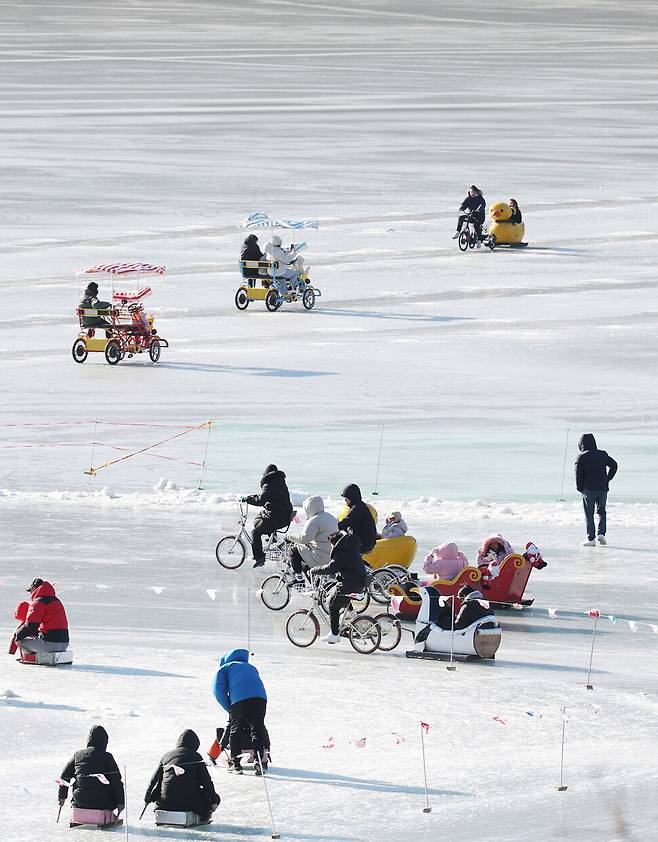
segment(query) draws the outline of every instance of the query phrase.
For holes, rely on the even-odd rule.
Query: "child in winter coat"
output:
[[[464,568],[468,566],[468,561],[465,555],[459,551],[457,544],[453,542],[447,542],[433,549],[427,556],[423,564],[423,570],[427,573],[433,574],[444,580],[448,580],[452,579],[460,573]]]
[[[405,535],[407,531],[407,526],[399,511],[393,511],[387,516],[385,525],[382,530],[382,538],[390,538],[401,537]]]
[[[478,550],[477,564],[481,571],[483,584],[486,589],[487,583],[499,576],[500,566],[506,557],[513,552],[512,546],[501,534],[495,534],[486,538]]]

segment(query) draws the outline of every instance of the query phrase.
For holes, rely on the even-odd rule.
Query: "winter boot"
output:
[[[243,769],[240,762],[239,758],[229,760],[228,771],[234,773],[238,775],[243,775]]]
[[[588,539],[587,541],[583,542],[582,546],[595,546],[596,544],[595,540],[593,539]]]
[[[598,540],[599,544],[604,545],[606,545],[606,539],[604,535],[599,534],[598,536]]]

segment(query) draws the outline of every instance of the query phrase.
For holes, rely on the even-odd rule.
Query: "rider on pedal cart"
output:
[[[477,239],[476,247],[480,247],[482,239],[482,228],[485,219],[486,203],[481,191],[477,186],[471,185],[467,196],[460,206],[460,211],[464,212],[458,218],[456,233],[453,235],[453,239],[457,239],[466,220],[470,216],[474,226]]]

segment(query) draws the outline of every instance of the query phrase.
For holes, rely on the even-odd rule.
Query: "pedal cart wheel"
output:
[[[272,575],[263,581],[260,591],[261,599],[267,608],[276,611],[281,610],[287,606],[290,600],[290,592],[284,577],[279,575]]]
[[[386,568],[382,568],[372,573],[372,582],[369,591],[372,598],[377,604],[386,605],[390,602],[390,595],[388,592],[388,587],[399,582],[398,577],[394,572]]]
[[[379,626],[381,635],[381,640],[379,646],[380,650],[385,651],[391,651],[396,648],[401,639],[402,633],[401,624],[399,620],[387,613],[382,613],[375,616],[375,620]]]
[[[156,363],[159,361],[161,354],[161,346],[160,342],[156,339],[151,341],[149,348],[149,355],[151,362]]]
[[[265,303],[267,310],[271,312],[275,312],[280,307],[282,302],[277,291],[270,288],[265,299]]]
[[[83,363],[86,361],[88,354],[85,341],[83,338],[79,338],[73,343],[72,350],[72,354],[73,358],[76,363]]]
[[[467,231],[462,231],[459,236],[458,243],[460,250],[464,251],[468,250],[470,239],[469,235]]]
[[[220,565],[227,569],[236,569],[241,566],[245,559],[246,553],[245,547],[241,541],[235,536],[226,536],[217,543],[215,550],[216,558]]]
[[[248,293],[244,288],[240,288],[236,293],[235,298],[235,304],[238,310],[242,311],[247,309],[249,302]]]
[[[288,619],[286,626],[286,635],[292,644],[301,648],[306,648],[313,644],[319,635],[320,631],[319,623],[316,617],[311,613],[302,609],[293,613]]]
[[[371,654],[380,646],[381,640],[381,631],[379,626],[375,620],[368,616],[360,616],[353,620],[349,628],[349,639],[352,646],[356,651],[362,654]]]
[[[309,288],[304,291],[302,299],[302,303],[305,309],[310,310],[314,307],[316,299],[315,292]]]
[[[123,356],[118,340],[113,339],[109,341],[105,349],[105,359],[109,365],[117,365],[121,360]]]

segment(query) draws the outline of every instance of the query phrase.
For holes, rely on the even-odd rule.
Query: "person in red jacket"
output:
[[[64,606],[55,594],[54,587],[47,581],[37,578],[31,584],[27,590],[32,595],[25,620],[15,633],[16,644],[25,652],[64,652],[68,647],[69,643],[68,624]]]

